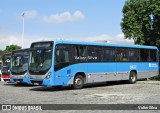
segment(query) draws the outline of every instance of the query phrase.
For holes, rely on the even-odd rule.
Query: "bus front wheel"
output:
[[[129,77],[129,83],[132,84],[136,83],[137,78],[137,74],[133,71],[131,71]]]
[[[84,83],[84,79],[83,76],[79,75],[78,75],[74,78],[73,87],[75,89],[79,89],[83,88]]]

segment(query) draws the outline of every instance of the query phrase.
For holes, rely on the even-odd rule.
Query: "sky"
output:
[[[101,41],[106,40],[112,43],[120,43],[133,44],[133,40],[128,40],[124,39],[124,35],[121,30],[120,23],[122,19],[122,9],[126,0],[0,0],[0,50],[4,50],[7,45],[16,44],[20,46],[22,45],[22,34],[23,18],[22,14],[24,13],[24,37],[23,42],[24,48],[28,48],[32,42],[47,40],[51,40],[60,39],[66,40],[89,41]]]

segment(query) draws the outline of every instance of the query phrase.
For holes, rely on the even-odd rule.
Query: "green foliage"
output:
[[[127,0],[123,8],[122,13],[123,11],[123,16],[122,20],[121,25],[122,30],[125,36],[125,38],[132,39],[135,41],[135,44],[146,45],[153,45],[160,46],[160,0]]]
[[[3,53],[2,49],[1,51],[0,49],[0,61],[1,61]]]
[[[153,77],[148,80],[151,80],[158,81],[156,80],[160,81],[160,75]]]
[[[7,48],[3,51],[6,52],[12,52],[14,50],[21,49],[21,47],[17,45],[10,45],[5,47]]]

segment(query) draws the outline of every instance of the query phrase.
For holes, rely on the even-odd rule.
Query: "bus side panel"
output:
[[[88,69],[87,74],[88,72],[87,77],[87,83],[99,82],[110,81],[118,79],[115,77],[116,69],[116,63],[88,63]]]
[[[151,63],[142,62],[144,63],[140,63],[140,70],[138,71],[137,78],[139,79],[144,78],[148,78],[153,77],[158,75],[158,63],[154,62],[149,62]]]
[[[148,69],[149,71],[150,77],[158,76],[159,74],[159,63],[155,62],[150,62],[148,65]]]
[[[145,78],[149,78],[149,72],[147,70],[147,64],[149,63],[141,62],[139,64],[139,69],[137,73],[137,79]]]
[[[124,62],[118,62],[117,65],[117,75],[116,75],[119,81],[120,80],[128,80],[129,78],[129,74],[131,69],[129,68],[132,67],[134,65],[136,68],[136,65],[134,64]]]
[[[141,62],[140,64],[139,62],[139,67],[140,67],[137,73],[137,79],[148,78],[150,77],[150,74],[148,68],[149,70],[148,66],[149,68],[149,63]]]
[[[152,62],[154,63],[149,62],[151,63],[142,62],[144,63],[140,63],[140,70],[139,70],[137,75],[137,79],[146,78],[148,78],[153,77],[158,75],[158,63],[154,62],[156,63]]]
[[[78,64],[74,64],[61,69],[55,72],[54,79],[54,83],[55,81],[54,85],[66,85],[73,84],[73,80],[76,74],[76,73],[81,72],[86,73],[87,69],[87,67],[86,63],[76,63]]]

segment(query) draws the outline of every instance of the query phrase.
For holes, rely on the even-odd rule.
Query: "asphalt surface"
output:
[[[34,86],[23,85],[15,84],[0,82],[0,103],[3,104],[160,104],[160,81],[139,81],[135,84],[127,84],[126,82],[110,83],[105,83],[95,84],[97,85],[90,84],[79,90],[75,90],[70,87],[66,87],[56,88],[52,87]],[[60,112],[64,113],[66,112],[71,113],[78,112],[76,113],[87,112],[93,112],[97,113],[106,112],[105,110],[87,110],[83,111],[77,110],[65,110],[51,111],[49,110],[44,112]],[[152,112],[156,113],[160,112],[159,110],[138,110],[137,112],[141,112],[145,113],[148,112]],[[110,112],[115,113],[113,112],[129,113],[125,110],[120,110],[116,111],[112,110],[107,110],[107,112]],[[24,111],[25,112],[36,112],[40,113],[44,111]],[[16,112],[18,111],[1,111],[4,112],[13,112],[18,113]],[[134,111],[130,110],[128,111],[131,112],[135,113],[135,110]],[[17,112],[22,112],[21,110]]]

